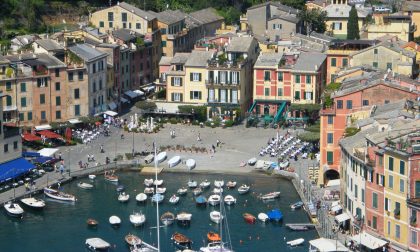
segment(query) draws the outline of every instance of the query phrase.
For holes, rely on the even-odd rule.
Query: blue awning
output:
[[[32,162],[37,163],[39,163],[43,164],[53,159],[52,157],[46,157],[42,156],[37,158]]]
[[[40,157],[41,155],[37,152],[22,152],[22,156],[25,157]]]
[[[4,163],[0,164],[0,182],[3,182],[7,180],[15,178],[29,171],[34,168],[35,168],[35,165],[34,165],[25,159],[23,158],[18,158],[11,161]]]

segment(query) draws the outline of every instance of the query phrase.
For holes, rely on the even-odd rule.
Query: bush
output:
[[[341,86],[341,83],[331,82],[330,84],[326,86],[325,90],[330,91],[334,91],[338,90]]]
[[[206,121],[207,117],[207,107],[205,106],[201,106],[183,105],[179,105],[178,108],[179,112],[182,113],[187,113],[187,114],[192,113],[193,110],[195,119],[201,122],[202,122]]]
[[[358,133],[360,130],[360,129],[353,127],[349,127],[345,129],[344,135],[345,137],[349,137],[354,135]]]
[[[156,98],[159,99],[166,99],[166,89],[163,89],[161,90],[156,93],[155,94]]]
[[[232,120],[226,120],[224,124],[225,124],[226,127],[232,127],[234,125],[234,121]]]
[[[169,122],[172,124],[177,124],[178,122],[176,118],[170,118]]]
[[[157,109],[157,105],[153,102],[149,101],[140,101],[136,102],[135,106],[140,109],[145,110],[153,110]]]

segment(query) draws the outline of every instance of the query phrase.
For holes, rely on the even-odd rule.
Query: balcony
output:
[[[206,79],[205,82],[206,85],[211,86],[215,86],[232,87],[239,87],[239,84],[235,84],[231,82],[226,83],[222,83],[218,80],[212,79]]]
[[[219,58],[221,59],[211,59],[208,63],[208,68],[211,69],[241,69],[243,65],[244,65],[249,61],[246,59],[240,58],[233,60],[227,60],[223,58]]]
[[[333,107],[327,107],[320,110],[320,114],[321,116],[334,115],[336,114],[336,110],[335,106],[331,106]]]
[[[218,99],[214,99],[208,98],[207,101],[208,104],[215,105],[225,106],[230,105],[236,106],[239,105],[239,100],[233,101],[232,102],[226,101],[219,101]]]
[[[4,129],[4,139],[13,137],[21,135],[20,134],[20,128],[18,127],[4,126],[3,131]]]

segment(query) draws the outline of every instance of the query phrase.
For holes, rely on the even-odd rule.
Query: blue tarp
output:
[[[40,153],[36,152],[22,152],[22,156],[25,157],[39,157],[41,156]]]
[[[11,161],[4,163],[0,164],[0,182],[3,182],[7,180],[15,178],[29,171],[34,168],[35,168],[35,165],[34,165],[25,159],[23,158],[18,158]]]
[[[43,164],[47,162],[48,161],[52,160],[54,158],[48,157],[46,157],[42,156],[37,158],[32,162],[36,163],[40,163]]]
[[[274,209],[270,211],[267,214],[270,220],[273,220],[278,221],[282,220],[283,216],[282,212],[278,209]]]

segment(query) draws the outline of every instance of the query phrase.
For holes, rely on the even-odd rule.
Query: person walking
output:
[[[218,148],[221,143],[219,139],[217,139],[216,144],[216,145]]]
[[[59,159],[61,162],[62,158],[62,153],[60,151],[59,155]]]

